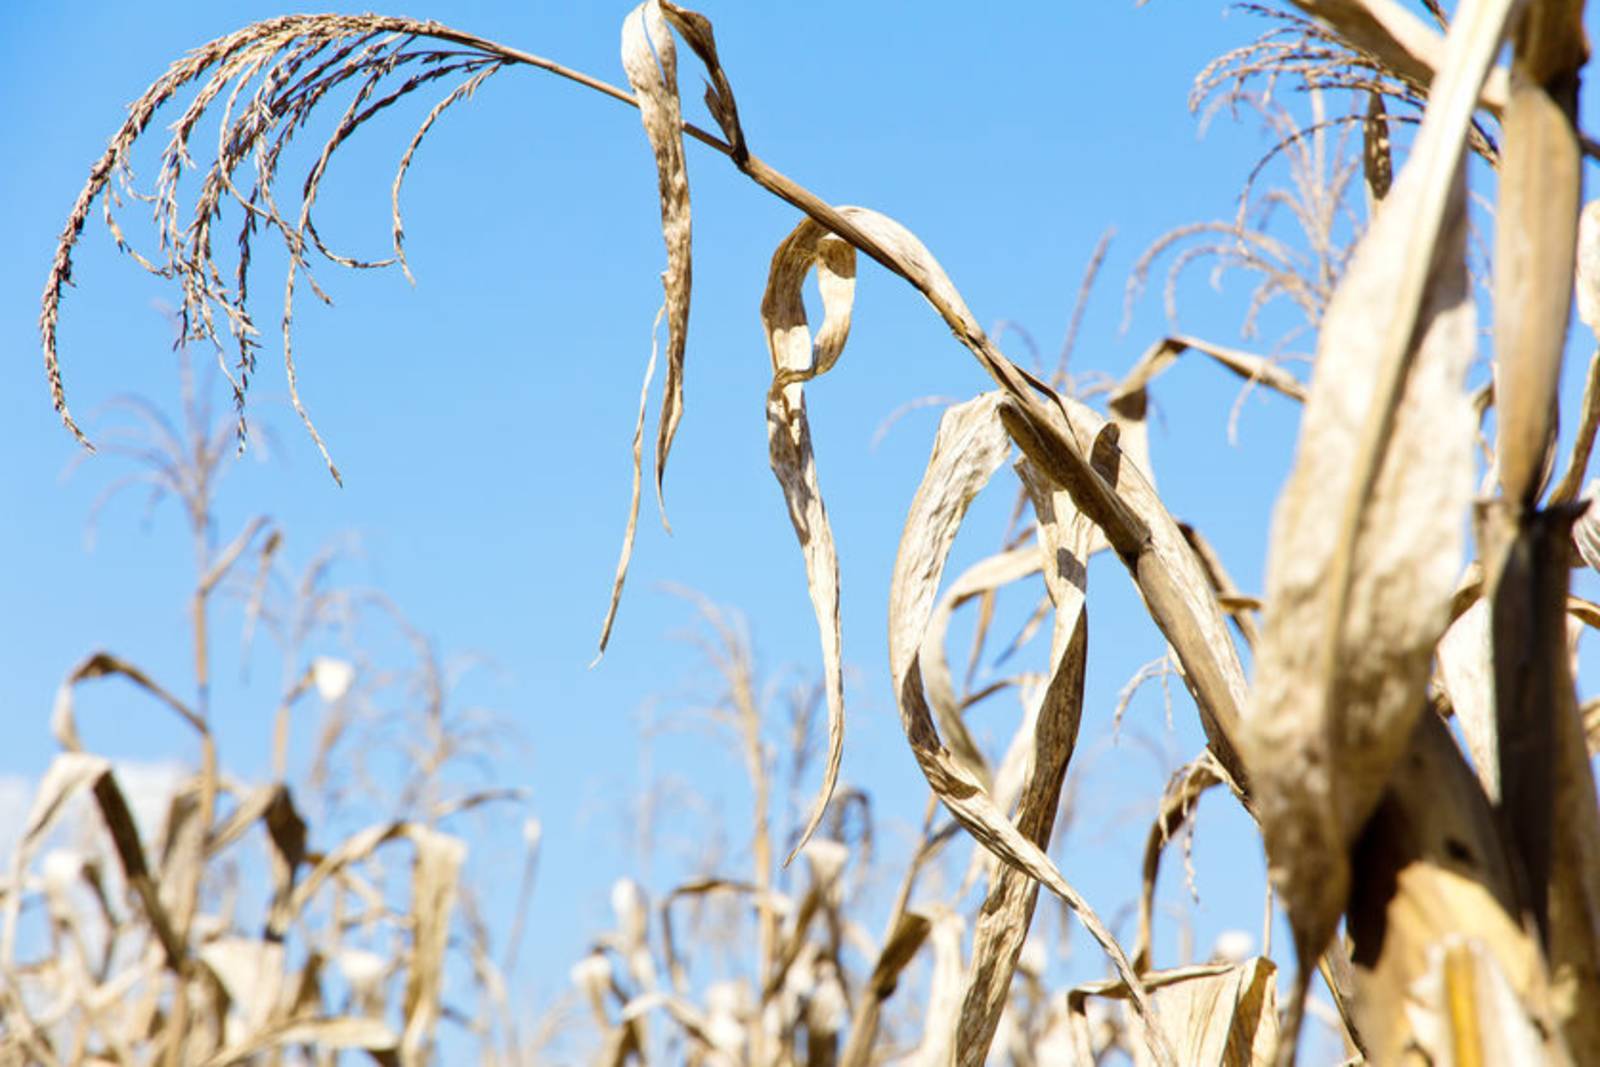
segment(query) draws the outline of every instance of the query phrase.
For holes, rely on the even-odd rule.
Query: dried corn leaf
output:
[[[1259,383],[1293,400],[1304,401],[1306,394],[1305,386],[1279,365],[1262,357],[1212,344],[1192,337],[1170,336],[1149,347],[1108,397],[1108,406],[1113,421],[1121,432],[1119,443],[1124,454],[1130,456],[1153,483],[1153,469],[1149,456],[1146,420],[1149,388],[1153,380],[1175,363],[1182,354],[1192,349],[1207,355],[1251,384]]]
[[[195,713],[136,666],[108,653],[96,652],[87,657],[73,669],[58,689],[52,709],[51,730],[60,745],[70,751],[82,751],[83,747],[77,731],[74,692],[76,686],[84,681],[115,675],[123,677],[171,709],[203,737],[209,735],[206,725]]]
[[[1250,790],[1238,749],[1246,691],[1243,669],[1205,569],[1143,472],[1119,450],[1117,428],[1071,397],[1056,397],[1053,404],[1020,404],[1012,396],[998,410],[1013,439],[1053,483],[1069,491],[1074,504],[1098,526],[1134,580],[1149,612],[1176,654],[1180,673],[1195,702],[1210,746],[1228,775],[1230,788],[1243,797]]]
[[[1550,1033],[1555,1031],[1549,983],[1538,944],[1523,927],[1514,864],[1498,832],[1496,816],[1442,720],[1430,713],[1420,716],[1409,747],[1380,804],[1351,851],[1351,859],[1362,875],[1352,888],[1347,919],[1355,977],[1353,1012],[1371,1063],[1403,1063],[1404,1051],[1416,1042],[1416,1016],[1408,1008],[1419,980],[1433,969],[1435,947],[1451,935],[1471,938],[1492,955],[1526,1013]],[[1559,1037],[1552,1037],[1550,1050],[1533,1062],[1561,1063]]]
[[[870,1063],[883,1003],[895,992],[901,974],[915,957],[926,940],[932,927],[932,922],[927,916],[915,911],[902,911],[897,914],[893,928],[877,956],[875,963],[851,1020],[851,1034],[840,1063],[844,1067],[866,1067]]]
[[[1575,258],[1575,301],[1579,318],[1596,336],[1600,343],[1600,199],[1588,201],[1580,213]]]
[[[466,845],[460,839],[419,826],[412,826],[407,833],[416,848],[411,875],[412,902],[410,915],[411,945],[402,1011],[405,1021],[400,1051],[403,1064],[423,1064],[442,1010],[445,954],[449,939],[451,915],[459,887],[460,869],[466,855]]]
[[[942,735],[956,757],[966,763],[971,771],[988,785],[992,784],[987,761],[966,728],[963,712],[963,703],[957,694],[945,647],[948,628],[955,611],[970,600],[984,596],[1039,571],[1041,566],[1040,551],[1035,545],[1028,545],[988,557],[971,566],[952,583],[941,597],[930,620],[922,651],[924,686]]]
[[[1259,626],[1252,612],[1260,612],[1263,606],[1259,598],[1249,596],[1242,593],[1214,549],[1195,527],[1185,523],[1179,525],[1179,529],[1198,560],[1216,596],[1219,608],[1230,617],[1248,646],[1253,649],[1259,644]]]
[[[622,61],[656,159],[663,231],[668,253],[668,266],[663,276],[668,322],[667,366],[656,448],[656,479],[659,498],[667,459],[683,411],[683,375],[692,279],[690,198],[682,141],[682,117],[678,93],[675,44],[658,0],[646,0],[624,19],[622,33]]]
[[[1552,980],[1558,990],[1557,1015],[1575,1061],[1582,1063],[1600,1062],[1600,1015],[1592,1009],[1600,1000],[1600,809],[1596,803],[1596,784],[1585,727],[1569,677],[1548,707],[1554,721],[1553,851],[1548,909],[1550,929],[1548,953]]]
[[[1485,508],[1483,542],[1493,647],[1495,721],[1501,820],[1533,895],[1526,903],[1543,938],[1552,975],[1559,987],[1557,1018],[1574,1058],[1584,1063],[1600,1058],[1600,1018],[1586,1006],[1600,1001],[1600,813],[1574,690],[1572,635],[1594,608],[1569,593],[1573,506],[1528,513],[1500,500]]]
[[[1276,965],[1267,957],[1255,957],[1241,964],[1208,964],[1147,973],[1144,978],[1155,1003],[1159,1024],[1183,1064],[1253,1067],[1270,1063],[1279,1036],[1276,997]],[[1079,1036],[1079,1047],[1094,1047],[1088,1035],[1087,1003],[1090,997],[1129,998],[1126,984],[1113,981],[1087,984],[1068,992],[1067,1007]],[[1133,1062],[1141,1067],[1151,1059],[1136,1049]]]
[[[704,100],[727,140],[730,155],[736,164],[743,164],[749,156],[731,87],[718,57],[711,22],[705,16],[665,0],[661,0],[661,11],[699,57],[706,68],[708,79]]]
[[[963,827],[995,854],[1045,884],[1068,904],[1134,990],[1138,1007],[1147,1016],[1149,1005],[1127,960],[1114,938],[1040,847],[1012,825],[977,778],[964,768],[941,742],[928,707],[921,680],[920,652],[947,556],[968,506],[1010,451],[1010,441],[997,416],[1002,401],[999,393],[990,393],[949,409],[942,418],[932,455],[908,515],[897,556],[890,591],[890,663],[903,727],[917,761],[937,796]],[[1157,1055],[1172,1062],[1164,1049]]]
[[[1541,490],[1554,437],[1559,379],[1573,292],[1578,221],[1581,204],[1581,150],[1576,129],[1577,73],[1587,51],[1581,19],[1583,2],[1561,1],[1530,5],[1515,37],[1510,96],[1504,115],[1495,238],[1494,286],[1496,368],[1497,454],[1500,481],[1509,500],[1530,506]]]
[[[652,327],[651,352],[641,387],[636,422],[631,444],[633,467],[628,517],[606,613],[603,621],[595,659],[590,663],[591,668],[598,664],[607,647],[615,621],[635,542],[641,494],[643,433],[648,403],[649,388],[654,376],[659,353],[658,328],[667,308],[663,304]]]
[[[808,588],[818,626],[824,662],[824,681],[828,710],[828,749],[823,781],[795,845],[784,863],[790,862],[818,827],[837,781],[843,746],[844,704],[838,558],[820,487],[805,408],[804,382],[831,369],[840,356],[848,336],[855,284],[855,250],[808,218],[785,238],[773,255],[761,311],[774,376],[767,397],[767,421],[771,466],[782,488],[805,561]],[[814,268],[824,308],[824,321],[813,346],[802,294],[804,280]]]
[[[200,948],[197,955],[223,987],[235,1011],[228,1018],[224,1037],[229,1046],[246,1043],[246,1035],[261,1033],[271,1023],[280,1005],[284,976],[284,945],[280,942],[229,936],[209,941]]]
[[[1459,724],[1475,769],[1487,796],[1495,802],[1500,797],[1499,742],[1494,709],[1494,675],[1487,603],[1479,599],[1452,623],[1439,644],[1437,652],[1439,679]]]
[[[14,958],[16,925],[21,907],[24,877],[34,854],[65,812],[72,797],[89,788],[112,769],[105,758],[74,751],[57,754],[43,777],[34,796],[20,839],[13,852],[10,882],[11,890],[4,895],[4,929],[0,936],[0,969],[11,974]]]
[[[114,773],[108,769],[92,783],[92,793],[118,857],[124,877],[137,896],[153,931],[165,954],[167,966],[176,973],[181,973],[187,954],[186,946],[162,899],[159,888],[149,869],[137,825]],[[162,871],[164,878],[183,883],[198,884],[198,872],[184,869],[186,865],[169,865],[178,867]],[[184,856],[192,864],[198,863],[198,849]]]
[[[1039,527],[1038,553],[1043,556],[1047,588],[1055,609],[1051,676],[1032,720],[1032,758],[1015,820],[1019,832],[1042,849],[1048,847],[1081,720],[1088,631],[1085,609],[1087,561],[1099,533],[1065,493],[1024,460],[1017,468],[1032,500]],[[1001,863],[991,873],[988,893],[978,915],[957,1033],[958,1063],[966,1067],[979,1067],[987,1057],[1008,998],[1016,965],[1030,926],[1038,894],[1038,882],[1014,866]]]
[[[632,998],[623,1008],[620,1018],[623,1023],[635,1023],[653,1010],[662,1009],[672,1018],[690,1039],[691,1043],[725,1054],[738,1052],[738,1048],[729,1049],[719,1046],[719,1042],[708,1020],[698,1009],[684,998],[657,991],[651,991]]]
[[[240,1044],[227,1047],[204,1061],[204,1067],[226,1067],[249,1059],[271,1049],[297,1045],[309,1045],[329,1050],[358,1049],[366,1051],[380,1066],[402,1063],[395,1055],[397,1043],[394,1032],[381,1021],[348,1016],[313,1018],[288,1021],[259,1032]]]
[[[1597,433],[1600,428],[1600,349],[1596,350],[1588,365],[1580,412],[1580,424],[1574,438],[1565,473],[1547,498],[1547,507],[1570,502],[1577,497],[1587,471]],[[1581,277],[1583,252],[1579,251],[1580,279],[1579,284],[1580,302],[1584,283]]]
[[[965,1057],[967,1050],[957,1032],[957,1021],[962,999],[962,979],[963,965],[962,942],[965,923],[959,914],[941,904],[932,908],[933,922],[929,937],[933,952],[932,974],[923,1015],[924,1020],[922,1040],[906,1061],[914,1067],[947,1067],[958,1051]]]
[[[1300,983],[1292,1008],[1297,1019],[1309,968],[1330,940],[1350,889],[1348,846],[1374,808],[1424,709],[1432,652],[1447,623],[1452,590],[1461,568],[1462,519],[1472,493],[1474,419],[1463,378],[1474,353],[1473,307],[1465,264],[1465,139],[1480,85],[1499,45],[1510,6],[1508,0],[1466,4],[1410,159],[1359,247],[1322,323],[1318,357],[1293,473],[1276,510],[1266,581],[1268,607],[1245,750],[1273,876],[1285,899],[1301,960]]]
[[[1435,1067],[1474,1067],[1481,1064],[1534,1064],[1547,1061],[1538,1028],[1528,1018],[1492,954],[1479,943],[1456,935],[1447,935],[1431,950],[1431,968],[1413,983],[1409,1008],[1418,1051]]]
[[[1223,783],[1222,773],[1213,756],[1207,750],[1175,773],[1169,781],[1160,800],[1157,817],[1147,838],[1142,868],[1142,888],[1139,910],[1139,924],[1133,959],[1136,969],[1144,974],[1151,965],[1154,897],[1161,856],[1166,845],[1191,817],[1201,795],[1212,786]]]

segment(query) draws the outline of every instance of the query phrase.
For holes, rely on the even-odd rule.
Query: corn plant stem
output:
[[[778,931],[778,918],[774,910],[771,891],[772,869],[772,849],[769,820],[770,785],[761,733],[761,715],[753,689],[747,661],[734,656],[730,662],[730,682],[744,747],[747,769],[754,797],[752,859],[758,918],[758,974],[763,982],[771,982]],[[751,1028],[753,1062],[760,1064],[768,1062],[765,1028],[758,1024]]]

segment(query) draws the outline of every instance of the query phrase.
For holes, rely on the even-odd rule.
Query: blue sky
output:
[[[338,306],[297,305],[295,344],[303,396],[345,476],[342,490],[327,476],[285,399],[278,338],[267,329],[252,411],[277,432],[231,472],[219,515],[223,541],[255,514],[273,516],[297,565],[338,539],[360,547],[340,569],[351,582],[379,588],[443,649],[482,657],[460,700],[494,708],[527,743],[498,751],[492,780],[525,788],[545,832],[541,879],[522,957],[530,989],[554,990],[605,918],[610,880],[630,872],[664,886],[672,867],[642,873],[627,848],[626,803],[646,786],[645,771],[682,778],[729,818],[731,862],[742,862],[744,790],[730,760],[698,736],[667,736],[646,753],[636,736],[643,708],[678,709],[711,684],[681,639],[694,609],[662,585],[683,585],[747,613],[768,674],[805,676],[820,666],[800,556],[767,462],[762,404],[769,372],[757,311],[768,258],[797,217],[708,151],[688,145],[696,260],[684,420],[667,478],[668,538],[646,497],[634,565],[609,655],[589,671],[627,504],[629,438],[664,265],[651,157],[635,112],[537,71],[507,69],[446,116],[417,154],[404,196],[414,288],[397,272],[319,272]],[[1269,141],[1253,122],[1218,117],[1202,140],[1185,101],[1196,70],[1260,31],[1258,20],[1205,3],[1022,4],[980,21],[958,5],[707,5],[753,151],[829,201],[873,206],[913,228],[941,261],[981,321],[1022,323],[1053,361],[1087,258],[1108,226],[1116,231],[1078,340],[1073,368],[1120,376],[1167,327],[1158,291],[1140,300],[1124,333],[1122,286],[1138,253],[1174,225],[1232,214],[1241,182]],[[8,254],[0,258],[1,411],[0,630],[0,782],[37,776],[53,752],[46,723],[55,685],[84,653],[106,647],[183,686],[189,557],[177,508],[121,497],[103,512],[92,552],[83,531],[92,502],[127,467],[100,456],[63,473],[79,452],[50,410],[34,321],[56,236],[89,167],[133,98],[181,52],[282,6],[243,3],[11,4],[0,17],[0,96],[14,149],[0,175]],[[932,409],[909,414],[873,449],[874,430],[903,402],[928,395],[967,397],[987,386],[978,368],[913,291],[863,260],[854,329],[840,366],[808,391],[819,465],[841,555],[850,715],[843,780],[874,792],[880,819],[910,825],[925,795],[893,714],[884,655],[887,584],[899,530],[937,421]],[[1132,900],[1146,822],[1166,775],[1201,744],[1180,686],[1169,732],[1158,686],[1142,691],[1113,742],[1110,720],[1118,689],[1163,647],[1114,560],[1091,567],[1090,682],[1081,759],[1085,804],[1059,860],[1106,915]],[[1210,536],[1244,588],[1258,590],[1271,500],[1292,456],[1294,409],[1258,393],[1245,402],[1235,444],[1226,433],[1237,382],[1196,359],[1157,384],[1153,460],[1168,507]],[[60,337],[73,410],[85,418],[116,394],[136,392],[172,408],[177,384],[164,285],[118,254],[95,216],[81,241]],[[388,9],[434,19],[622,83],[616,45],[623,5],[440,3]],[[385,251],[391,169],[422,111],[414,106],[374,122],[336,160],[319,203],[323,236],[359,255]],[[1215,796],[1205,806],[1198,844],[1200,952],[1222,928],[1260,929],[1259,860],[1231,803]],[[240,684],[237,612],[216,622],[223,760],[243,777],[263,777],[278,662],[260,646]],[[84,691],[82,716],[91,748],[143,762],[193,758],[190,740],[138,698],[104,685]],[[1207,286],[1203,267],[1180,290],[1183,331],[1235,344],[1250,281]],[[958,542],[956,567],[996,546],[1011,497],[992,492]],[[276,323],[281,263],[263,241],[255,284],[263,326]],[[1002,744],[1014,713],[1010,704],[986,710],[976,730]],[[686,97],[698,97],[699,70],[685,49],[679,58]],[[1162,896],[1184,900],[1171,863]],[[1001,347],[1024,362],[1027,350],[1009,333]],[[1080,937],[1082,974],[1100,967]]]

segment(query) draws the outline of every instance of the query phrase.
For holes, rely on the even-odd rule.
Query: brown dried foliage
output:
[[[1548,498],[1557,383],[1577,260],[1584,321],[1599,318],[1578,225],[1583,154],[1575,91],[1587,54],[1580,1],[1462,0],[1453,20],[1428,3],[1434,25],[1391,0],[1295,0],[1261,39],[1221,58],[1196,79],[1196,100],[1255,107],[1278,142],[1249,179],[1235,219],[1176,230],[1140,260],[1135,289],[1158,255],[1187,241],[1168,277],[1206,255],[1259,276],[1244,322],[1284,295],[1319,352],[1309,384],[1270,359],[1178,335],[1158,342],[1111,397],[1109,419],[1010,361],[982,328],[930,250],[883,213],[829,205],[752,154],[706,18],[659,0],[647,0],[624,23],[624,61],[635,96],[535,57],[434,24],[369,16],[280,18],[215,42],[180,62],[137,103],[69,215],[40,318],[53,397],[70,429],[55,348],[56,318],[78,231],[156,109],[187,83],[201,83],[170,143],[157,196],[166,261],[145,264],[183,286],[186,330],[216,342],[219,312],[236,343],[235,394],[240,404],[254,364],[245,279],[254,227],[276,227],[291,254],[284,313],[286,370],[295,389],[287,331],[297,275],[310,272],[310,251],[359,267],[322,246],[309,213],[328,160],[354,127],[398,97],[446,74],[461,79],[412,139],[394,186],[436,115],[505,64],[538,65],[639,107],[656,161],[666,244],[667,379],[657,433],[657,487],[680,415],[690,277],[690,211],[681,137],[690,134],[805,217],[774,254],[762,311],[774,367],[767,403],[772,459],[801,546],[822,646],[829,741],[821,789],[795,841],[809,868],[803,890],[778,892],[768,840],[749,879],[711,877],[672,891],[662,908],[659,967],[641,890],[618,887],[618,926],[573,973],[602,1026],[608,1063],[652,1056],[647,1015],[661,1010],[701,1063],[872,1063],[896,980],[925,945],[933,950],[918,1061],[981,1063],[1012,1013],[1005,1048],[1025,1062],[1028,1034],[1059,1027],[1084,1061],[1117,1047],[1152,1063],[1292,1061],[1313,969],[1327,976],[1351,1047],[1375,1062],[1600,1062],[1600,816],[1567,643],[1572,545],[1593,560],[1600,537],[1574,501],[1592,445],[1599,389],[1586,391],[1579,444]],[[891,670],[904,733],[933,794],[955,823],[926,827],[864,981],[850,981],[838,955],[843,847],[817,833],[835,788],[844,723],[838,569],[805,412],[804,382],[836,365],[848,333],[857,251],[904,279],[924,297],[997,387],[948,411],[905,526],[890,594]],[[1046,851],[1078,729],[1089,608],[1082,576],[1088,556],[1108,547],[1128,570],[1194,702],[1209,748],[1164,802],[1145,862],[1152,881],[1162,846],[1209,783],[1224,783],[1259,823],[1299,956],[1280,1031],[1272,961],[1151,970],[1147,916],[1132,959]],[[1144,424],[1153,377],[1187,348],[1305,405],[1296,462],[1274,520],[1264,596],[1244,597],[1198,532],[1175,521],[1156,489]],[[942,645],[951,611],[1036,571],[1043,574],[1054,619],[1048,671],[1030,687],[1013,748],[1032,757],[994,769],[961,723],[976,694],[957,692]],[[1465,382],[1476,349],[1465,237],[1472,152],[1496,167],[1494,496],[1479,503],[1478,561],[1470,572],[1461,530],[1472,498],[1480,404]],[[671,903],[725,893],[748,899],[758,921],[758,981],[695,1004],[670,932]],[[1063,1010],[1029,1010],[1039,977],[1022,950],[1040,884],[1064,901],[1105,949],[1114,977],[1070,992]],[[973,498],[1017,449],[1034,530],[939,593],[946,556]],[[994,858],[970,953],[962,951],[962,916],[940,902],[911,908],[912,884],[951,826],[962,827]],[[390,836],[419,841],[417,960],[435,960],[453,858],[434,835],[395,827],[329,855],[287,897],[293,903]],[[297,219],[279,212],[270,179],[283,142],[330,89],[348,81],[357,94],[306,180]],[[150,965],[188,974],[193,896],[163,901],[131,841],[117,841],[124,871],[159,948]],[[195,121],[229,86],[219,147],[188,226],[180,226],[176,192]],[[718,137],[682,122],[671,29],[704,65]],[[52,790],[93,789],[113,829],[124,824],[104,765],[72,751],[51,780]],[[211,227],[226,195],[246,213],[233,285],[212,257]],[[426,1044],[432,986],[409,982],[402,1057]],[[814,269],[827,318],[813,341],[798,290]],[[759,721],[737,655],[728,675],[739,722]],[[1094,998],[1123,999],[1133,1010],[1119,1023],[1090,1023]],[[1309,121],[1272,95],[1282,78],[1308,90]],[[606,631],[625,577],[638,504],[638,474]],[[1290,184],[1256,195],[1256,176],[1284,159]],[[173,703],[118,661],[94,658],[83,673],[118,671]],[[1226,622],[1231,618],[1256,655],[1251,683]],[[1268,232],[1273,207],[1292,213],[1297,237]],[[1347,203],[1358,173],[1370,198],[1366,218]],[[1443,723],[1451,710],[1461,718],[1472,763]],[[256,185],[245,195],[231,177],[251,157]],[[1409,146],[1391,142],[1395,123],[1418,126]],[[217,788],[210,771],[198,799],[208,812]]]

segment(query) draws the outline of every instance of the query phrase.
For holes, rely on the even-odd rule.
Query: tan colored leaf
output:
[[[1440,718],[1426,713],[1419,719],[1401,768],[1392,777],[1380,805],[1351,851],[1352,861],[1361,872],[1350,898],[1347,921],[1355,970],[1354,1013],[1371,1064],[1404,1062],[1404,1052],[1418,1041],[1415,1005],[1420,980],[1436,969],[1438,947],[1452,937],[1469,938],[1491,956],[1519,1002],[1519,1011],[1552,1037],[1540,1057],[1517,1062],[1565,1064],[1554,1017],[1552,992],[1537,941],[1523,926],[1514,863],[1501,840],[1497,817]]]
[[[1269,1064],[1278,1041],[1276,966],[1269,958],[1256,956],[1241,964],[1208,964],[1147,973],[1144,977],[1155,1003],[1159,1024],[1183,1064],[1205,1064],[1220,1067],[1252,1067]],[[1083,1047],[1090,1044],[1087,1035],[1087,1004],[1090,996],[1128,999],[1127,985],[1113,981],[1086,984],[1069,991],[1067,1002]],[[1133,1061],[1140,1066],[1151,1062],[1147,1055],[1136,1053]]]
[[[1600,338],[1600,199],[1588,201],[1580,213],[1575,259],[1575,294],[1579,318]]]
[[[1108,408],[1121,433],[1119,444],[1123,452],[1136,461],[1147,478],[1155,482],[1148,447],[1146,420],[1149,388],[1154,379],[1174,364],[1189,349],[1204,353],[1251,384],[1259,383],[1293,400],[1304,401],[1306,394],[1305,386],[1279,364],[1252,354],[1231,349],[1191,337],[1171,335],[1150,346],[1108,397]]]
[[[957,1021],[961,1005],[963,964],[962,941],[965,923],[959,914],[940,904],[932,908],[933,925],[929,935],[933,952],[932,974],[923,1014],[924,1022],[922,1040],[906,1061],[915,1067],[946,1067],[959,1050],[964,1056],[965,1050],[957,1031]]]
[[[56,756],[43,777],[34,796],[20,839],[13,852],[10,882],[12,890],[4,895],[4,929],[0,933],[0,967],[9,973],[13,967],[16,927],[21,907],[23,878],[37,849],[65,812],[68,802],[110,772],[110,763],[104,758],[70,750]]]
[[[1041,848],[1010,823],[981,782],[955,759],[939,739],[921,683],[920,652],[947,556],[969,504],[1007,455],[1011,444],[997,416],[1002,401],[999,393],[990,393],[949,409],[943,417],[931,457],[905,523],[890,590],[890,663],[903,727],[917,761],[934,792],[965,829],[995,854],[1043,883],[1069,905],[1135,992],[1135,1003],[1147,1018],[1150,1013],[1138,980],[1116,940]],[[1173,1062],[1165,1049],[1157,1049],[1164,1062]]]
[[[148,866],[138,827],[113,771],[107,770],[94,781],[92,787],[93,796],[118,857],[124,877],[137,896],[158,942],[164,950],[167,966],[176,973],[182,973],[187,955],[187,947],[162,898],[160,889]],[[197,874],[184,869],[184,865],[168,864],[176,869],[162,872],[174,881],[197,883]],[[198,865],[197,855],[191,853],[187,858]]]
[[[1088,630],[1085,610],[1087,563],[1098,532],[1066,494],[1024,460],[1017,467],[1031,498],[1039,526],[1039,551],[1045,558],[1046,585],[1055,608],[1051,676],[1033,720],[1031,761],[1015,821],[1018,831],[1042,849],[1048,847],[1081,720]],[[978,916],[957,1031],[957,1062],[965,1067],[981,1067],[987,1056],[1009,996],[1013,975],[1030,926],[1038,894],[1038,882],[1014,866],[1001,863],[991,874],[988,892]]]
[[[659,353],[658,328],[667,308],[665,303],[658,312],[652,327],[651,350],[640,391],[639,404],[631,446],[633,466],[629,510],[623,539],[606,613],[603,621],[595,659],[590,663],[591,668],[598,664],[607,648],[616,617],[635,542],[641,494],[643,433],[648,403],[648,392],[655,373]]]
[[[258,1032],[239,1044],[226,1047],[205,1061],[204,1067],[224,1067],[244,1061],[270,1049],[296,1045],[308,1045],[329,1049],[359,1049],[367,1051],[381,1064],[397,1064],[402,1062],[393,1057],[398,1043],[392,1030],[381,1021],[348,1016],[312,1018],[289,1021]]]
[[[945,647],[946,636],[955,611],[964,604],[1039,571],[1041,566],[1040,551],[1035,545],[1028,545],[988,557],[971,566],[952,583],[941,597],[930,620],[922,651],[925,690],[942,734],[958,759],[964,761],[972,772],[990,785],[990,771],[985,758],[966,728],[962,704],[957,694]]]
[[[1275,883],[1284,897],[1302,963],[1287,1042],[1293,1043],[1308,970],[1332,937],[1351,884],[1346,849],[1371,813],[1425,708],[1432,652],[1449,619],[1451,594],[1462,565],[1462,522],[1472,494],[1474,418],[1463,380],[1475,349],[1473,307],[1465,264],[1465,140],[1479,88],[1503,37],[1509,0],[1465,5],[1410,159],[1359,246],[1325,316],[1293,473],[1276,510],[1267,570],[1265,624],[1247,738],[1246,758]]]
[[[1508,106],[1504,114],[1495,237],[1494,284],[1498,471],[1507,498],[1530,506],[1542,488],[1554,435],[1559,380],[1573,293],[1578,218],[1581,204],[1581,150],[1574,122],[1576,103],[1576,66],[1541,72],[1542,57],[1529,52],[1542,48],[1545,37],[1561,36],[1560,48],[1582,50],[1581,3],[1532,4],[1517,37]]]
[[[1587,472],[1597,432],[1600,428],[1600,348],[1597,348],[1588,365],[1580,411],[1580,423],[1574,438],[1565,472],[1547,499],[1547,507],[1567,503],[1576,498]]]
[[[632,480],[627,524],[593,666],[603,657],[610,639],[635,542],[642,475],[642,440],[647,396],[659,355],[655,332],[664,314],[668,323],[667,367],[656,443],[656,484],[663,522],[666,526],[663,482],[667,459],[681,416],[686,339],[692,284],[692,230],[688,182],[682,142],[682,118],[677,86],[675,44],[658,0],[647,0],[624,17],[622,33],[622,60],[656,160],[663,234],[668,253],[668,268],[662,275],[666,298],[652,328],[651,352],[641,388],[640,406],[632,442]]]
[[[1181,677],[1194,699],[1211,748],[1228,775],[1230,788],[1243,797],[1250,792],[1246,772],[1238,753],[1246,691],[1243,669],[1205,568],[1138,465],[1120,451],[1117,428],[1071,397],[1055,397],[1052,402],[1020,403],[1010,394],[998,411],[1012,438],[1053,483],[1069,492],[1074,504],[1098,526],[1134,580],[1149,612],[1176,654]]]
[[[659,497],[667,460],[682,412],[683,373],[692,279],[690,198],[682,141],[682,119],[678,93],[675,44],[658,0],[646,0],[624,18],[622,33],[622,61],[656,159],[663,231],[668,253],[668,265],[664,275],[668,329],[667,365],[656,447],[656,478]]]
[[[933,925],[928,917],[918,912],[906,910],[898,913],[894,926],[877,956],[873,969],[852,1019],[850,1037],[840,1063],[842,1067],[868,1067],[878,1030],[878,1023],[883,1003],[895,992],[901,974],[919,952]]]
[[[242,937],[223,937],[205,943],[197,954],[226,990],[237,1014],[230,1014],[225,1034],[228,1045],[237,1044],[268,1026],[279,1007],[284,977],[284,948],[283,943]]]
[[[401,1062],[408,1065],[425,1063],[443,1007],[444,968],[453,908],[459,888],[460,871],[467,849],[463,840],[420,826],[411,826],[408,832],[416,851],[411,873],[412,902],[409,918],[411,945],[402,1011],[405,1022],[400,1048]]]
[[[1221,770],[1208,750],[1176,772],[1168,782],[1160,801],[1157,817],[1147,838],[1143,862],[1138,934],[1133,955],[1134,966],[1142,974],[1151,967],[1154,897],[1161,856],[1166,845],[1191,817],[1201,795],[1212,786],[1223,782]]]
[[[855,288],[855,250],[808,219],[787,236],[773,255],[761,312],[774,374],[767,398],[767,422],[771,466],[780,483],[805,560],[808,587],[822,645],[828,717],[828,749],[823,781],[796,843],[784,863],[790,862],[818,826],[837,781],[842,752],[845,719],[837,553],[820,488],[806,412],[803,382],[830,370],[842,353],[848,335]],[[814,268],[824,308],[824,321],[813,346],[801,286]]]
[[[1573,507],[1527,512],[1503,499],[1486,504],[1479,537],[1485,557],[1485,584],[1493,646],[1495,724],[1500,792],[1497,814],[1531,895],[1523,902],[1544,943],[1553,979],[1562,991],[1556,999],[1556,1017],[1574,1059],[1585,1064],[1600,1056],[1600,1017],[1587,1007],[1600,999],[1600,813],[1575,693],[1571,636],[1585,617],[1594,620],[1594,607],[1569,594]]]
[[[1487,795],[1493,801],[1499,800],[1499,743],[1494,711],[1493,667],[1487,603],[1479,599],[1452,623],[1439,644],[1437,652],[1440,680],[1459,724],[1475,769]]]
[[[736,164],[743,164],[749,157],[731,86],[718,58],[711,21],[704,16],[665,0],[661,0],[662,11],[672,25],[691,47],[706,67],[708,83],[704,98],[708,109],[716,120],[728,143],[730,156]]]
[[[1546,1060],[1543,1043],[1533,1022],[1528,1018],[1495,959],[1481,944],[1458,935],[1447,935],[1432,949],[1430,969],[1413,983],[1407,1012],[1412,1016],[1418,1049],[1435,1067],[1463,1067],[1482,1064],[1535,1064]]]

